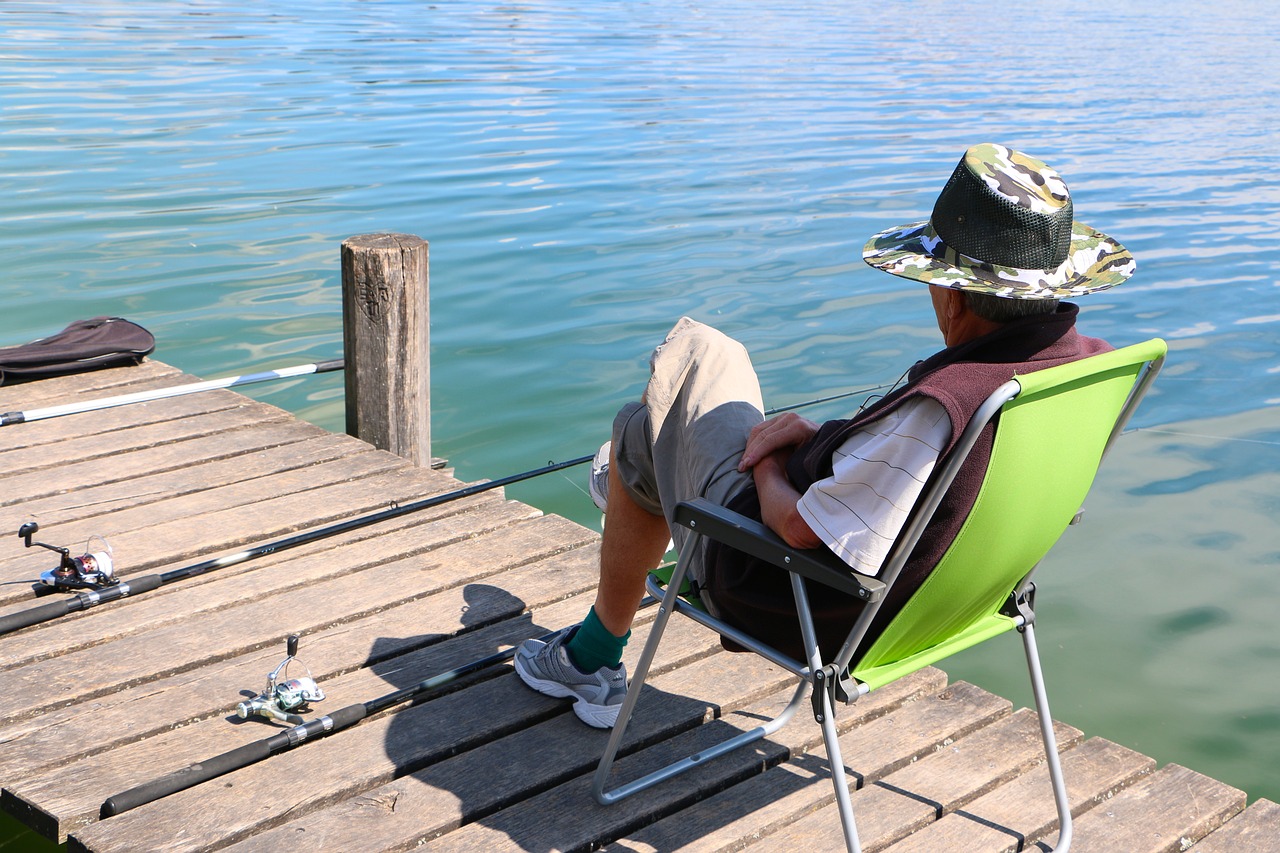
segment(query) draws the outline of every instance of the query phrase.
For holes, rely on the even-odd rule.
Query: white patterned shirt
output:
[[[950,420],[942,404],[924,395],[909,401],[846,438],[833,456],[833,475],[814,483],[799,499],[797,509],[816,535],[857,572],[876,576],[951,434]]]

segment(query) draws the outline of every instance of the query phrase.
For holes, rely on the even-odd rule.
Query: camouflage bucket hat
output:
[[[1112,238],[1073,219],[1072,201],[1063,178],[1041,161],[1000,145],[982,144],[969,148],[938,197],[930,220],[900,226],[875,235],[864,245],[863,258],[870,265],[890,273],[929,284],[1019,299],[1068,298],[1119,285],[1133,274],[1136,264],[1131,254]]]

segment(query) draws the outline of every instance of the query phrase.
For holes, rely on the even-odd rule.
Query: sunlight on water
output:
[[[719,325],[751,348],[772,406],[890,380],[940,344],[925,298],[859,261],[862,240],[882,227],[927,217],[935,195],[968,144],[997,140],[1044,158],[1068,179],[1079,218],[1121,239],[1140,260],[1133,282],[1082,301],[1084,328],[1119,345],[1162,335],[1172,347],[1168,367],[1092,498],[1090,517],[1047,566],[1042,638],[1059,717],[1085,730],[1273,799],[1280,798],[1280,656],[1274,619],[1280,453],[1277,282],[1280,265],[1280,139],[1274,131],[1280,81],[1280,25],[1266,3],[1214,3],[1117,1],[1100,13],[1052,0],[992,15],[989,4],[919,0],[876,18],[865,5],[818,0],[773,9],[741,0],[577,4],[319,0],[257,4],[220,0],[41,3],[19,0],[0,7],[0,247],[6,259],[0,345],[19,344],[95,314],[126,315],[157,334],[156,358],[206,378],[315,361],[341,352],[338,246],[346,236],[379,230],[418,234],[431,242],[433,447],[464,479],[493,478],[594,451],[619,403],[640,391],[647,350],[682,313]],[[334,431],[343,429],[342,379],[334,374],[249,391]],[[595,527],[578,469],[510,490],[513,496]],[[955,672],[1014,698],[1022,676],[998,670],[1005,657],[971,657]],[[808,413],[819,420],[848,410],[832,403]]]

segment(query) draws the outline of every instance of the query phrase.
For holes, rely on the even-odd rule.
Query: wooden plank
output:
[[[20,524],[22,520],[38,519],[42,527],[116,513],[133,507],[167,500],[195,492],[227,485],[238,481],[273,476],[278,473],[330,461],[355,452],[366,452],[367,448],[350,437],[326,433],[308,436],[305,432],[287,429],[278,435],[272,426],[259,429],[239,431],[212,439],[219,447],[230,450],[224,458],[212,453],[184,459],[174,468],[164,472],[156,459],[142,459],[146,452],[122,454],[120,463],[139,470],[123,480],[71,489],[55,484],[58,493],[15,502],[13,506],[0,511],[0,518]],[[99,467],[99,463],[89,463],[89,470]]]
[[[1028,769],[1044,753],[1035,713],[1022,708],[1015,713],[945,745],[929,755],[858,790],[853,796],[855,815],[864,850],[883,849],[984,794]],[[838,831],[840,820],[833,803],[803,817],[750,848],[755,853],[804,849],[813,851],[844,850],[844,845]],[[1060,750],[1078,741],[1081,733],[1058,723],[1055,728]]]
[[[259,648],[266,644],[262,626],[272,626],[271,638],[291,633],[311,634],[426,595],[435,590],[478,580],[590,541],[592,533],[557,516],[543,516],[505,527],[504,536],[469,539],[425,553],[372,565],[362,570],[220,610],[198,623],[182,622],[61,655],[55,659],[18,666],[4,673],[8,689],[0,698],[0,720],[22,719],[72,701],[89,699]]]
[[[973,853],[1015,853],[1058,831],[1057,813],[1046,764],[1040,763],[1033,769],[894,845],[892,853],[930,853],[941,850],[961,850]],[[1062,761],[1073,817],[1105,801],[1122,789],[1155,769],[1155,760],[1100,738],[1094,738],[1063,754]]]
[[[437,792],[438,802],[415,811],[420,826],[457,822],[457,810],[492,809],[491,802],[519,798],[529,789],[553,785],[593,761],[607,732],[586,728],[568,710],[568,704],[530,691],[510,672],[445,697],[362,724],[310,746],[281,754],[236,773],[229,786],[220,780],[189,790],[72,833],[70,850],[196,850],[243,838],[343,799],[364,794],[408,773]],[[734,678],[748,698],[778,686],[778,671],[758,660],[721,653],[696,660],[655,680],[655,689],[687,684],[688,669],[705,678],[711,670]],[[708,704],[699,699],[674,700],[636,715],[636,738],[652,738],[693,726],[708,714]],[[705,632],[676,632],[706,652],[716,641]],[[454,743],[476,747],[451,758]],[[306,785],[280,785],[280,779],[304,779]],[[165,828],[181,824],[181,838]]]
[[[1086,812],[1075,823],[1072,850],[1076,853],[1113,853],[1119,849],[1129,853],[1167,853],[1184,850],[1225,823],[1244,809],[1246,798],[1243,792],[1177,765],[1169,764],[1123,791],[1104,805]]]
[[[0,386],[0,411],[23,411],[55,405],[131,392],[131,386],[149,387],[147,383],[182,384],[190,379],[178,369],[162,362],[149,359],[138,365],[98,370]]]
[[[235,429],[260,421],[287,419],[290,415],[276,407],[254,401],[230,391],[220,390],[204,394],[156,401],[72,416],[4,427],[6,442],[0,456],[0,466],[11,472],[39,469],[40,465],[59,464],[70,461],[104,457],[121,450]]]
[[[104,505],[130,494],[154,495],[153,499],[177,496],[202,487],[208,477],[215,478],[211,485],[218,484],[218,470],[230,467],[236,458],[294,444],[327,439],[344,452],[353,452],[360,446],[356,439],[331,434],[321,429],[296,421],[282,420],[267,423],[253,429],[239,429],[213,436],[119,453],[107,461],[70,462],[56,468],[8,476],[0,503],[8,508],[5,518],[20,514],[39,519],[42,524],[77,517],[58,512],[65,505],[99,507],[98,513],[110,511]],[[245,464],[248,472],[264,475]]]
[[[582,592],[595,589],[599,550],[593,544],[503,573],[499,586],[481,582],[451,587],[415,602],[386,609],[333,630],[304,636],[300,657],[339,704],[350,697],[377,694],[378,686],[354,681],[335,686],[332,680],[351,672],[373,674],[367,667],[380,671],[381,663],[421,647],[427,649],[418,658],[432,673],[449,669],[459,661],[476,659],[528,637],[577,621],[591,604]],[[0,729],[0,777],[9,788],[19,779],[48,774],[51,769],[81,758],[212,717],[227,718],[246,689],[259,690],[264,676],[281,660],[283,648],[278,644],[86,701],[73,703]],[[460,617],[467,629],[442,652],[437,644],[452,636]],[[224,748],[224,744],[210,743],[210,752]]]
[[[421,817],[438,795],[409,780],[402,779],[379,790],[370,792],[304,818],[294,820],[232,848],[238,851],[280,849],[280,845],[299,845],[302,850],[361,849],[409,849],[424,839]],[[864,705],[858,718],[848,714],[847,726],[851,726],[885,715],[903,702],[937,686],[943,676],[935,670],[912,679],[905,679],[878,699]],[[738,729],[759,725],[761,716],[776,712],[778,702],[785,703],[791,691],[787,689],[769,700],[726,715]],[[576,822],[592,803],[588,793],[575,788],[572,810]],[[463,844],[465,840],[453,835],[445,835],[446,846]],[[668,658],[669,647],[664,643],[663,659]],[[588,771],[596,758],[588,755]],[[784,731],[804,728],[795,724]]]
[[[338,632],[307,637],[306,654],[342,651],[348,663],[356,656],[338,647],[343,643],[365,652],[362,668],[321,682],[326,693],[325,711],[375,698],[495,651],[503,643],[545,633],[550,629],[517,615],[495,630],[475,630],[453,639],[470,621],[520,609],[521,602],[511,596],[473,589],[455,588],[431,597],[431,604],[407,608],[389,621],[407,627],[417,615],[417,629],[429,632],[389,638],[376,617]],[[103,799],[155,777],[266,737],[279,730],[261,721],[241,722],[234,715],[234,703],[243,698],[233,689],[220,696],[221,713],[183,727],[166,727],[148,738],[59,767],[57,774],[36,774],[5,786],[4,807],[48,836],[64,839],[69,830],[94,822]],[[372,761],[372,767],[389,755],[400,764],[419,751],[437,761],[461,748],[457,738],[444,740],[436,733]],[[283,649],[275,649],[271,662],[252,670],[239,666],[238,688],[262,689],[259,682],[279,658]],[[349,750],[352,742],[336,738],[307,750],[309,759],[327,765],[335,761],[327,749]],[[567,607],[549,606],[536,611],[537,619],[565,619]],[[436,717],[434,724],[452,735],[459,727],[442,722],[447,715]],[[307,782],[323,785],[322,777],[305,770]],[[585,602],[572,598],[573,612],[580,617]],[[483,737],[486,716],[473,715]],[[349,784],[349,776],[338,774],[334,784]],[[547,716],[547,706],[530,712]],[[450,693],[443,689],[431,702]],[[453,702],[450,713],[457,713],[457,701]],[[384,657],[407,648],[400,656]],[[309,657],[302,660],[319,661],[325,658]]]
[[[740,848],[828,802],[832,796],[831,773],[822,753],[822,730],[810,719],[799,719],[774,736],[792,754],[785,763],[624,837],[607,847],[612,850],[700,850],[704,852]],[[968,684],[962,689],[974,701],[955,714],[955,702],[937,702],[937,694],[946,689],[946,674],[930,667],[868,695],[838,717],[843,732],[858,720],[861,741],[872,751],[859,756],[861,772],[877,778],[913,757],[923,757],[945,741],[1007,714],[1010,705]],[[892,711],[892,719],[872,725],[882,711]],[[890,702],[884,702],[886,692],[893,694]]]
[[[583,777],[532,798],[527,799],[421,847],[426,850],[479,849],[490,850],[581,849],[600,839],[617,838],[659,817],[672,814],[705,797],[749,780],[770,778],[770,768],[786,759],[792,750],[777,737],[741,749],[609,807],[594,807],[589,790],[590,778]],[[875,717],[862,725],[852,725],[845,737],[877,746],[860,757],[867,774],[879,774],[928,752],[949,737],[938,731],[938,722],[963,730],[978,721],[1007,713],[1008,703],[988,693],[966,687],[952,691],[953,697],[965,696],[963,701],[938,702],[936,694],[908,703],[892,715]],[[757,726],[790,697],[788,693],[707,726],[619,762],[615,781],[637,778],[691,752],[704,750],[728,737]],[[796,738],[793,749],[821,742],[820,729],[813,723],[798,723],[778,734]],[[684,839],[708,832],[709,826],[696,824],[687,828]],[[933,712],[946,704],[948,721],[939,721]],[[907,724],[896,726],[889,722],[901,713]],[[558,818],[567,813],[575,814],[572,822]]]
[[[1280,853],[1280,805],[1260,798],[1241,813],[1230,819],[1223,826],[1201,840],[1192,849],[1198,853],[1240,853],[1245,850],[1251,853]]]
[[[316,560],[325,552],[417,526],[481,510],[503,501],[497,489],[437,505],[341,533],[320,536],[295,548],[266,553],[250,560],[174,581],[143,596],[128,597],[104,607],[66,616],[5,637],[0,647],[0,670],[55,653],[68,652],[214,608],[243,599],[246,594],[260,594],[351,570],[366,563],[343,555],[338,562]],[[434,538],[414,539],[415,546],[378,543],[366,550],[368,555],[404,556],[439,544]],[[483,515],[475,517],[476,530],[461,527],[457,537],[483,533],[490,529]],[[254,573],[245,593],[237,593],[238,575]],[[31,599],[0,608],[0,612],[21,611],[32,605]],[[213,551],[185,565],[193,565],[219,553]],[[85,630],[79,621],[92,618],[93,630]],[[268,538],[250,544],[257,546],[276,540]],[[526,507],[530,515],[539,515],[539,511]],[[321,534],[325,528],[311,529],[312,533]],[[466,524],[457,520],[450,525]]]
[[[479,495],[335,537],[327,538],[234,567],[173,584],[146,595],[122,600],[88,614],[63,618],[6,638],[1,659],[7,669],[66,654],[128,635],[138,635],[180,622],[186,623],[281,592],[312,585],[378,565],[481,536],[514,523],[539,516],[539,511],[518,503],[501,501],[488,495]],[[91,631],[82,621],[91,618]]]
[[[424,497],[444,494],[464,485],[441,472],[411,467],[391,455],[371,450],[362,455],[371,457],[370,462],[348,461],[355,469],[345,469],[336,463],[304,474],[314,488],[302,489],[308,484],[294,481],[301,491],[288,493],[273,498],[266,483],[252,487],[260,500],[254,503],[211,510],[195,525],[173,503],[188,507],[211,502],[215,508],[224,501],[208,494],[190,495],[155,507],[145,507],[113,516],[118,523],[144,524],[152,517],[159,517],[163,523],[109,535],[115,551],[117,574],[124,578],[151,569],[172,570],[260,546],[305,531],[312,531]],[[0,594],[0,615],[28,608],[33,600],[30,587],[16,586]],[[48,563],[31,562],[17,566],[13,561],[0,563],[0,574],[28,580]],[[183,588],[217,579],[225,569],[182,579]],[[87,520],[80,528],[68,527],[87,539],[95,524]],[[438,506],[449,507],[443,514],[462,511],[447,500]],[[234,494],[247,495],[251,484],[245,483]],[[373,469],[371,476],[359,476],[367,467]],[[126,599],[112,606],[130,603],[133,599]],[[87,614],[76,614],[66,618],[80,618]],[[343,481],[343,473],[354,475]]]
[[[391,454],[372,451],[281,473],[269,480],[248,480],[118,512],[107,517],[71,522],[55,529],[60,542],[85,542],[94,534],[106,537],[113,548],[118,576],[128,577],[162,565],[174,564],[227,549],[234,549],[389,506],[394,502],[405,503],[424,493],[431,494],[454,485],[456,481],[425,469],[415,469]],[[21,553],[0,561],[0,581],[31,578],[33,554]],[[0,602],[30,597],[29,589],[0,594]]]

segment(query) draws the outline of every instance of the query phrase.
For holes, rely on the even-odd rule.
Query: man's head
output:
[[[1058,299],[1078,296],[1120,284],[1133,274],[1136,262],[1125,248],[1104,234],[1074,220],[1072,202],[1066,184],[1056,172],[1041,161],[999,145],[981,144],[967,150],[937,199],[930,219],[889,229],[872,237],[864,246],[863,257],[867,264],[895,275],[964,293],[963,306],[983,322],[999,325],[1022,316],[1055,310]]]

